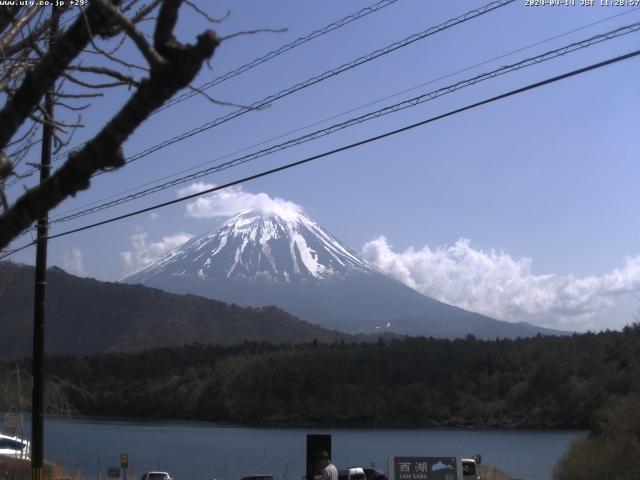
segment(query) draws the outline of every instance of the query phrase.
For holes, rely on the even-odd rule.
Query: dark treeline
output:
[[[138,353],[115,353],[81,357],[61,356],[48,359],[48,373],[85,390],[93,400],[71,388],[67,393],[81,413],[91,415],[154,418],[194,419],[230,423],[266,425],[403,426],[458,426],[488,428],[588,428],[594,412],[612,396],[640,392],[640,326],[634,325],[621,332],[591,333],[566,337],[536,337],[530,339],[482,341],[472,338],[457,340],[411,338],[363,344],[312,344],[288,346],[249,343],[233,347],[194,345],[177,348],[161,348]],[[15,368],[15,360],[0,363],[3,371]]]
[[[573,442],[569,449],[563,456],[555,467],[554,479],[559,480],[630,480],[638,478],[637,465],[640,454],[640,394],[635,393],[624,396],[613,396],[606,402],[604,406],[596,411],[593,417],[590,434]]]

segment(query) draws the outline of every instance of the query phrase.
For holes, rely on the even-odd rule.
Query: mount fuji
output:
[[[500,321],[440,302],[424,295],[389,277],[355,251],[341,242],[301,211],[273,210],[250,210],[234,216],[209,233],[191,240],[157,258],[145,267],[123,280],[128,283],[139,283],[177,293],[188,293],[246,306],[275,305],[303,319],[324,327],[351,333],[372,333],[383,332],[453,338],[472,334],[480,338],[512,337],[563,333],[537,327],[524,322],[516,323]]]

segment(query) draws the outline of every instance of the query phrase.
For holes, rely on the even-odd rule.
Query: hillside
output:
[[[161,346],[178,346],[195,342],[229,345],[250,341],[278,343],[319,341],[330,342],[346,339],[348,335],[324,329],[299,319],[276,307],[248,308],[195,296],[173,294],[140,285],[129,285],[76,277],[55,267],[48,270],[46,341],[47,352],[53,354],[87,354],[112,351],[132,351]],[[0,295],[0,356],[30,356],[32,349],[33,297],[34,267],[0,262],[0,284],[3,288]]]

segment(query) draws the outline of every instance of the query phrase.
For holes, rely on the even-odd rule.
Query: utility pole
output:
[[[33,351],[32,427],[32,455],[31,460],[32,480],[44,480],[43,468],[44,460],[44,386],[45,382],[44,365],[44,352],[46,288],[48,213],[37,221],[36,267],[35,278],[34,311]],[[44,115],[41,156],[40,179],[41,183],[50,177],[54,111],[53,91],[46,91],[44,99]],[[59,15],[56,9],[52,6],[49,42],[49,49],[57,32]]]

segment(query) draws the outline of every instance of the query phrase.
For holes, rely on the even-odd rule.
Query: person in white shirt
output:
[[[338,480],[338,472],[336,466],[332,463],[329,455],[327,451],[321,451],[318,455],[318,459],[319,465],[322,470],[320,475],[314,476],[314,480]]]

